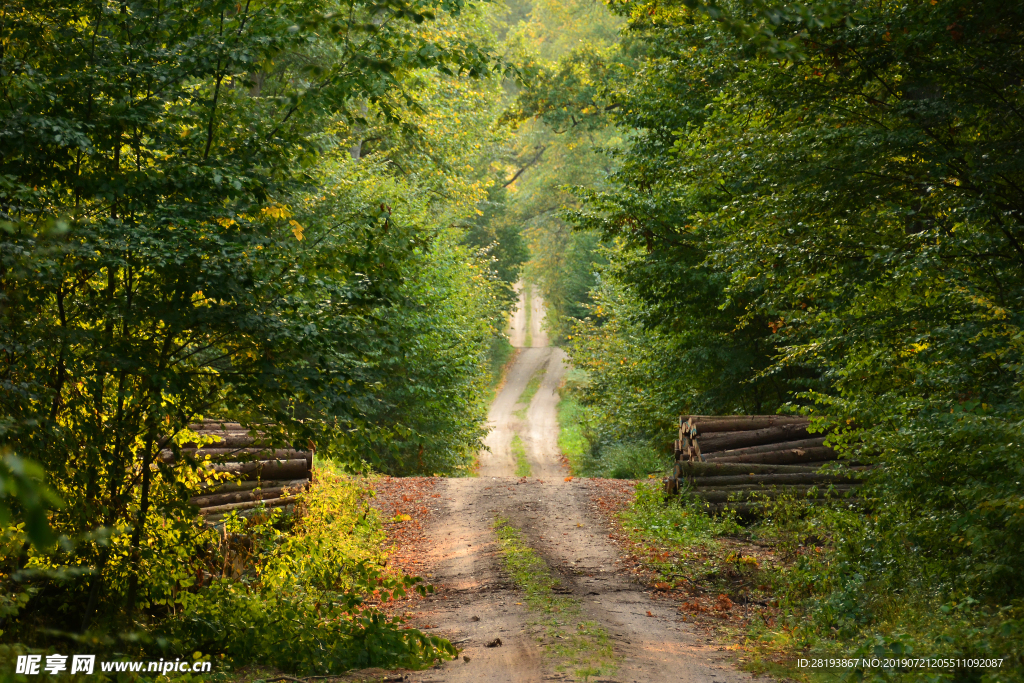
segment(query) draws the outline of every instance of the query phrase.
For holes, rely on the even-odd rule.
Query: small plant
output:
[[[559,660],[558,669],[572,668],[575,676],[587,681],[591,676],[612,674],[616,669],[616,658],[608,635],[599,624],[583,619],[579,602],[571,597],[554,593],[561,585],[559,579],[553,576],[545,561],[522,538],[520,532],[509,520],[499,517],[493,524],[501,546],[505,569],[524,593],[524,600],[530,610],[541,617],[533,624],[543,628],[545,636],[551,642],[547,647],[548,654]]]
[[[532,469],[526,454],[524,443],[518,434],[513,436],[511,443],[511,450],[516,462],[515,475],[518,477],[528,477],[532,476]]]

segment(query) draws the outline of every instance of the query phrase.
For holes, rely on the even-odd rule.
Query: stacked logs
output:
[[[667,492],[674,493],[688,487],[696,495],[706,501],[714,512],[727,507],[743,512],[755,512],[761,501],[787,494],[819,500],[850,491],[860,483],[856,468],[836,467],[827,472],[820,471],[822,465],[838,460],[836,452],[824,444],[825,436],[808,433],[809,419],[801,417],[770,415],[725,416],[680,416],[679,438],[675,443],[676,462],[672,474],[665,482]]]
[[[217,524],[233,511],[247,517],[261,507],[283,507],[286,511],[294,506],[296,496],[308,487],[312,477],[312,451],[287,448],[275,448],[260,432],[255,435],[238,423],[212,420],[206,420],[201,423],[189,425],[189,429],[204,437],[217,437],[216,441],[200,447],[196,442],[182,444],[180,450],[182,455],[202,460],[209,456],[208,471],[212,473],[226,473],[229,477],[210,485],[198,495],[191,497],[189,502],[197,507],[207,523]],[[167,449],[159,452],[163,462],[173,462],[176,458],[174,451]]]

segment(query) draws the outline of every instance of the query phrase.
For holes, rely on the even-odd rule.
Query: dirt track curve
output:
[[[424,533],[432,542],[420,567],[440,589],[439,595],[422,603],[414,622],[456,642],[464,657],[427,671],[412,673],[408,680],[423,683],[532,683],[582,680],[572,670],[558,671],[559,659],[546,655],[537,613],[529,612],[517,588],[503,571],[493,524],[497,516],[505,517],[521,530],[521,538],[539,554],[564,587],[580,604],[584,617],[601,625],[613,648],[617,666],[588,680],[606,683],[738,683],[752,678],[732,667],[724,653],[682,621],[673,604],[655,600],[623,570],[604,523],[592,505],[596,486],[588,480],[566,480],[557,445],[558,429],[556,418],[557,388],[564,371],[564,353],[549,345],[541,326],[544,308],[536,295],[530,303],[532,347],[522,349],[489,413],[491,430],[480,456],[479,477],[439,480],[435,488],[437,506]],[[522,479],[514,477],[515,459],[509,444],[516,433],[522,437],[534,477]],[[544,377],[523,419],[516,417],[517,399],[535,372],[543,370]],[[509,327],[513,344],[523,345],[525,336],[522,293],[519,308]],[[500,637],[501,647],[484,646]]]

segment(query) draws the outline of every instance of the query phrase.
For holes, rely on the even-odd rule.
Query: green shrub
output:
[[[409,591],[432,592],[418,577],[390,577],[383,574],[385,539],[378,513],[367,504],[372,492],[357,484],[355,479],[318,471],[318,478],[304,502],[302,513],[289,534],[275,528],[279,513],[257,522],[228,521],[228,531],[245,533],[235,546],[246,549],[246,569],[238,576],[220,576],[202,590],[182,594],[179,611],[161,627],[161,633],[193,650],[223,655],[236,665],[262,664],[300,673],[331,673],[370,666],[416,668],[432,664],[436,659],[456,655],[450,642],[425,635],[365,603],[371,596],[383,602],[405,596]],[[230,548],[221,552],[227,566],[233,553]]]
[[[165,624],[162,632],[172,640],[201,651],[222,654],[235,665],[263,664],[302,674],[337,673],[354,668],[377,667],[421,668],[433,664],[437,659],[456,656],[455,648],[447,641],[404,626],[401,619],[389,617],[379,609],[366,606],[364,597],[372,594],[384,600],[404,597],[411,588],[425,594],[429,590],[416,578],[385,578],[376,570],[361,562],[351,569],[348,578],[355,579],[351,592],[321,591],[298,584],[265,586],[262,591],[255,591],[241,582],[221,578],[201,592],[186,595],[182,602],[180,614]]]

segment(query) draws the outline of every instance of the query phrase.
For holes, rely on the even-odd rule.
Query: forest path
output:
[[[403,551],[439,590],[437,594],[417,604],[413,624],[448,638],[462,650],[460,658],[426,671],[412,673],[408,680],[423,683],[530,683],[585,680],[603,683],[738,683],[751,677],[734,669],[725,655],[683,621],[671,601],[657,600],[624,570],[606,524],[594,503],[602,493],[599,481],[567,478],[558,450],[557,389],[564,370],[564,354],[558,347],[523,348],[490,412],[489,451],[480,452],[479,477],[430,480],[431,494],[420,543]],[[523,593],[504,569],[494,522],[500,517],[519,530],[519,539],[543,559],[549,573],[561,583],[554,600],[569,600],[578,607],[577,617],[553,622],[540,610],[529,610]],[[534,476],[515,478],[516,459],[509,444],[517,433],[523,441]],[[516,417],[517,400],[535,373],[545,374],[523,417]],[[542,301],[533,296],[530,320],[533,343],[548,342],[539,325],[543,317]],[[522,305],[512,323],[513,343],[526,337]],[[594,638],[580,646],[575,639],[581,620],[593,625]],[[566,647],[577,662],[564,667],[566,656],[550,656],[551,648]],[[487,646],[500,638],[501,646]]]

